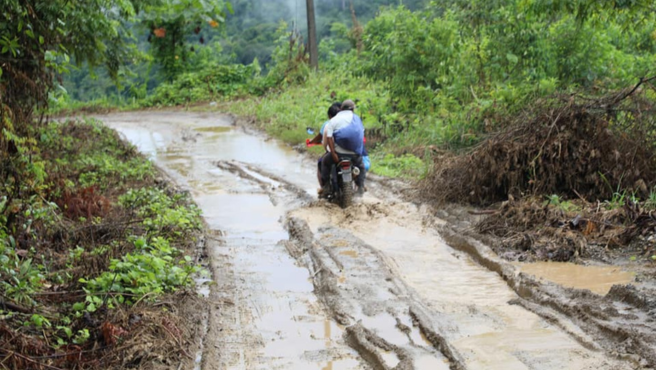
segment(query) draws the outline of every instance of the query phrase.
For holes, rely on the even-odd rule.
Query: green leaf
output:
[[[134,244],[135,244],[135,247],[139,249],[143,249],[146,244],[146,243],[145,239],[141,238],[140,238],[136,240]]]

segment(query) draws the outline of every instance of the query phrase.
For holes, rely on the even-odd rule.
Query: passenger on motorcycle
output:
[[[327,112],[328,120],[324,122],[318,134],[311,140],[307,142],[308,145],[313,144],[318,144],[323,143],[323,134],[325,127],[330,121],[334,117],[341,111],[342,102],[335,102],[329,107]],[[318,192],[321,196],[323,189],[323,185],[321,177],[321,166],[323,157],[329,153],[327,152],[318,159],[317,176],[319,182],[320,188]]]
[[[342,103],[341,111],[333,118],[329,122],[325,127],[323,133],[324,146],[329,153],[323,157],[321,168],[321,181],[323,189],[322,195],[328,194],[330,190],[329,178],[333,165],[339,163],[341,157],[346,157],[351,159],[352,163],[360,169],[360,175],[356,177],[357,193],[360,197],[364,193],[365,169],[361,156],[365,153],[364,144],[364,128],[361,118],[354,113],[355,105],[352,100],[347,100]]]

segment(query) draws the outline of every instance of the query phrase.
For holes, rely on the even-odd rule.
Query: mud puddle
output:
[[[338,227],[349,232],[342,247],[347,256],[360,252],[364,244],[381,251],[387,257],[394,274],[400,277],[410,290],[406,295],[417,294],[417,299],[428,312],[428,316],[437,320],[433,325],[458,355],[465,369],[627,369],[632,367],[588,348],[563,330],[520,306],[510,304],[517,296],[499,276],[475,263],[468,256],[449,247],[426,221],[426,215],[412,205],[400,203],[395,204],[369,203],[353,207],[346,212],[340,212],[322,207],[311,207],[292,211],[291,216],[307,223],[313,234],[322,236],[327,228]],[[369,300],[369,294],[361,296],[363,301]]]
[[[158,113],[118,114],[100,118],[109,126],[116,129],[148,156],[179,184],[190,191],[202,210],[208,226],[222,235],[220,243],[213,243],[212,257],[215,265],[216,287],[209,293],[209,302],[212,306],[207,337],[203,339],[204,349],[197,359],[197,369],[360,369],[361,365],[356,352],[343,342],[344,328],[339,326],[324,312],[315,295],[308,270],[299,266],[288,254],[283,243],[289,236],[281,224],[286,210],[299,196],[281,191],[272,194],[262,184],[274,189],[281,185],[278,181],[245,169],[247,177],[218,166],[216,162],[237,160],[246,165],[262,168],[295,181],[308,192],[314,191],[314,173],[303,165],[303,160],[288,149],[272,141],[245,133],[225,119],[196,114]]]
[[[635,274],[629,271],[624,271],[620,267],[612,266],[583,266],[570,263],[548,262],[538,262],[536,263],[516,263],[515,265],[519,267],[520,271],[564,286],[579,289],[587,289],[597,294],[604,295],[608,293],[613,285],[626,284],[633,282],[635,278]]]

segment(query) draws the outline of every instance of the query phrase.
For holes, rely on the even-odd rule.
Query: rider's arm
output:
[[[322,136],[321,134],[317,134],[309,143],[310,144],[318,144],[322,143]]]
[[[335,150],[335,145],[334,138],[332,137],[328,137],[326,138],[327,146],[329,149],[332,157],[334,161],[334,163],[338,163],[339,162],[339,158]]]

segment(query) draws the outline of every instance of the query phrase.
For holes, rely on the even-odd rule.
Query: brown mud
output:
[[[562,369],[629,369],[653,367],[653,302],[632,288],[615,285],[605,297],[580,289],[567,288],[520,272],[519,267],[497,257],[489,247],[470,236],[466,226],[435,217],[430,209],[401,201],[387,182],[371,181],[365,198],[347,210],[315,200],[315,162],[275,142],[232,123],[227,117],[177,112],[120,113],[100,118],[119,131],[164,169],[175,181],[190,192],[203,211],[210,232],[206,245],[214,281],[205,300],[206,330],[196,364],[188,368],[205,369]]]

